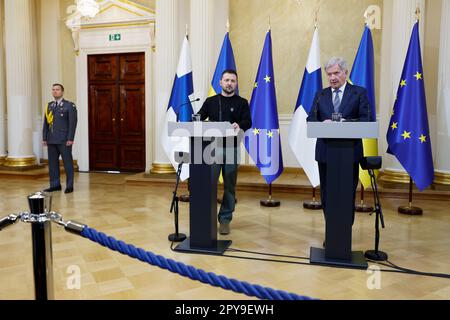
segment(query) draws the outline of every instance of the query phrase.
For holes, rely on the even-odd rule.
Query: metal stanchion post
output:
[[[15,214],[11,214],[0,219],[0,230],[1,230],[19,221],[31,223],[32,239],[33,267],[35,294],[35,299],[43,301],[54,299],[53,270],[52,245],[51,240],[51,223],[54,222],[64,227],[66,231],[80,235],[86,226],[75,221],[64,221],[59,213],[55,212],[51,212],[51,194],[44,192],[37,192],[28,196],[28,201],[31,212],[22,212]]]
[[[51,209],[51,195],[42,192],[38,192],[27,197],[28,199],[30,210],[30,214],[32,225],[32,240],[33,262],[34,275],[35,295],[35,300],[45,300],[54,299],[53,276],[52,246],[51,243],[51,222],[47,217],[47,213],[49,213]]]

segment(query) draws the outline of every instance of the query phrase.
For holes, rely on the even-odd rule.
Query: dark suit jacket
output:
[[[52,129],[48,123],[44,114],[43,133],[43,141],[45,141],[49,144],[64,144],[68,141],[72,141],[74,140],[77,123],[77,110],[74,103],[73,103],[64,99],[57,105],[55,101],[53,101],[48,103],[48,110],[52,111],[53,115],[53,124]]]
[[[368,100],[367,93],[365,88],[353,85],[347,82],[339,111],[345,120],[360,121],[371,121],[370,116],[372,107]],[[334,109],[332,101],[332,91],[330,87],[316,93],[310,113],[306,121],[317,121],[321,122],[328,119],[331,120]],[[327,160],[327,139],[317,139],[315,157],[316,161],[325,163]],[[362,139],[355,139],[354,162],[359,162],[363,155]]]

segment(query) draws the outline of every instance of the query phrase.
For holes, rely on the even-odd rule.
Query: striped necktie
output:
[[[335,95],[333,100],[334,112],[337,113],[339,112],[339,109],[341,102],[339,95],[339,94],[341,91],[342,90],[338,89],[333,91]]]

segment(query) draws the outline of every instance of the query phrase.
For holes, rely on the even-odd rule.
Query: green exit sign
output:
[[[119,33],[115,34],[110,34],[109,37],[109,41],[120,41],[121,39],[121,34]]]

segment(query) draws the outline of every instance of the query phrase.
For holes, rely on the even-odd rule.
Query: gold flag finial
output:
[[[420,19],[420,9],[418,5],[416,8],[415,15],[416,13],[416,20],[419,21]]]
[[[367,9],[364,13],[363,18],[364,16],[364,23],[367,27],[368,23],[368,11]]]
[[[228,34],[230,30],[230,23],[228,18],[226,24],[226,30]]]
[[[317,28],[318,26],[318,15],[321,8],[321,5],[322,1],[320,0],[318,3],[317,7],[315,11],[314,20],[314,27]]]

